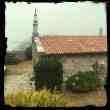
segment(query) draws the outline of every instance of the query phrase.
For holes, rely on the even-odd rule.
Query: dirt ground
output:
[[[26,90],[33,89],[33,88],[30,84],[30,79],[32,76],[32,61],[25,61],[23,62],[22,62],[16,65],[7,65],[7,73],[5,75],[4,90],[5,93],[14,92],[16,92],[17,90],[21,90],[28,89]],[[103,88],[102,90],[100,90],[92,92],[86,93],[87,94],[82,93],[78,94],[80,93],[75,94],[77,93],[66,93],[65,95],[69,98],[71,99],[71,103],[68,104],[68,106],[83,106],[90,105],[103,106],[105,105],[107,100],[106,96],[106,92]]]
[[[67,93],[64,95],[68,97],[66,98],[69,98],[71,101],[72,102],[67,105],[70,107],[75,106],[73,107],[83,106],[81,107],[89,105],[97,106],[101,107],[99,106],[105,106],[107,102],[106,92],[104,88],[100,89],[102,90],[93,91],[88,93]]]
[[[5,65],[7,66],[6,75],[5,73],[4,87],[4,91],[5,93],[10,92],[16,92],[18,90],[28,89],[32,89],[32,86],[30,84],[30,79],[32,76],[32,61],[25,61],[18,64],[14,65]]]
[[[27,73],[28,75],[28,73],[31,74],[32,72],[32,61],[30,60],[28,61],[24,61],[18,64],[14,65],[6,65],[7,69],[7,74],[5,75],[19,75]]]

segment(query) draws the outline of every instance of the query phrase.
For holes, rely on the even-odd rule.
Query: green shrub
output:
[[[79,72],[79,73],[68,78],[65,83],[66,85],[66,90],[76,91],[79,92],[77,91],[82,92],[87,92],[92,90],[96,90],[99,86],[100,88],[100,82],[98,78],[97,77],[96,73],[93,71],[88,71],[86,72]]]
[[[66,105],[68,102],[66,98],[65,98],[63,94],[60,93],[56,94],[58,93],[53,93],[53,94],[48,90],[46,89],[44,89],[40,91],[28,91],[30,90],[26,91],[19,91],[14,94],[15,93],[5,94],[5,104],[7,104],[13,106],[17,106],[32,107],[62,107],[66,106]]]
[[[32,45],[30,45],[25,49],[25,53],[27,60],[33,59],[32,58]]]
[[[34,77],[35,81],[35,85],[36,89],[42,88],[43,87],[47,87],[47,88],[52,90],[56,87],[58,89],[62,88],[61,87],[62,82],[63,78],[63,74],[62,65],[59,61],[55,59],[50,57],[50,58],[45,56],[45,57],[40,58],[38,62],[34,67],[34,72],[35,76],[34,74],[35,78]]]
[[[20,60],[17,58],[16,59],[16,54],[14,53],[7,53],[5,59],[5,64],[13,65],[14,64],[18,64],[18,63],[22,61]]]

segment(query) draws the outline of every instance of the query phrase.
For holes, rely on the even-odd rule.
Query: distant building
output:
[[[7,51],[7,53],[9,56],[13,56],[14,55],[17,59],[24,60],[26,59],[26,55],[24,50],[14,50],[12,51]]]
[[[15,51],[16,57],[17,58],[21,60],[25,60],[27,58],[26,55],[25,51],[22,51],[18,50],[20,51]]]

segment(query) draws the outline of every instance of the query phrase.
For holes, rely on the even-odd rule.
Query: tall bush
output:
[[[79,73],[68,78],[65,83],[66,83],[66,90],[68,90],[80,92],[86,92],[90,91],[95,90],[99,87],[100,87],[100,82],[96,74],[96,72],[92,71],[89,71],[85,72],[79,72]]]
[[[32,45],[29,45],[25,50],[25,54],[28,60],[32,59]]]
[[[48,57],[44,56],[46,57],[41,57],[38,62],[34,67],[35,85],[36,89],[44,87],[48,87],[47,88],[52,90],[56,87],[58,89],[60,89],[62,82],[63,78],[63,74],[62,65],[58,60],[50,57]]]

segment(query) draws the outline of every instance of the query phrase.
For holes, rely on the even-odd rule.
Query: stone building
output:
[[[39,57],[39,56],[44,55],[55,57],[59,58],[61,61],[63,65],[64,77],[67,76],[71,76],[69,75],[75,74],[79,71],[85,71],[90,70],[92,69],[92,65],[96,63],[94,62],[98,61],[99,64],[104,64],[106,67],[107,69],[107,37],[101,36],[44,36],[35,39],[35,47],[34,54],[33,58],[36,63]]]
[[[60,36],[56,35],[50,36],[39,36],[38,34],[34,36],[33,41],[33,46],[32,50],[33,62],[34,63],[33,65],[38,62],[39,56],[45,55],[49,56],[56,57],[61,60],[61,61],[63,65],[63,69],[64,75],[63,73],[64,79],[73,74],[77,74],[78,71],[84,71],[91,70],[92,68],[92,66],[97,60],[99,64],[104,64],[107,71],[107,37],[105,36],[99,35],[101,36]],[[38,26],[34,19],[34,28]],[[35,33],[38,33],[37,30],[36,31]],[[37,18],[35,16],[36,20],[37,21]],[[34,30],[34,32],[36,28],[35,29]]]

